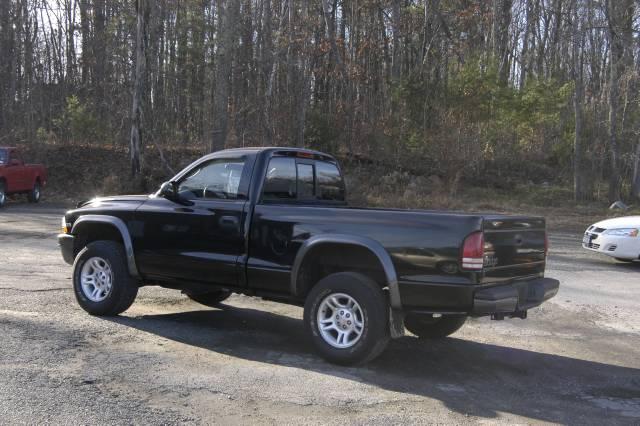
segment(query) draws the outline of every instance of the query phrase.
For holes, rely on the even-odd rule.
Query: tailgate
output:
[[[522,277],[543,276],[546,256],[546,226],[543,218],[523,217],[492,216],[484,218],[483,223],[485,245],[484,276],[482,282],[493,282]]]

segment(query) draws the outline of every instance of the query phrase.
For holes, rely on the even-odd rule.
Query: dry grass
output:
[[[527,184],[515,185],[511,188],[506,189],[472,186],[459,182],[454,191],[449,184],[434,177],[423,178],[395,172],[387,174],[378,174],[375,169],[366,170],[351,170],[347,167],[346,172],[351,204],[366,206],[406,208],[436,210],[449,210],[469,212],[491,212],[509,214],[536,215],[546,217],[549,229],[562,229],[567,231],[582,232],[589,225],[597,221],[610,217],[634,215],[640,215],[640,209],[637,205],[629,210],[609,210],[607,201],[594,201],[587,203],[574,203],[571,189],[559,186]]]

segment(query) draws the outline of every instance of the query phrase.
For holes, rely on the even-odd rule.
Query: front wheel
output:
[[[135,300],[138,290],[138,283],[129,273],[124,249],[122,245],[113,241],[96,241],[87,245],[78,255],[74,263],[73,278],[74,292],[79,305],[89,314],[99,316],[112,316],[120,314],[129,308]]]
[[[324,358],[333,363],[345,365],[363,364],[377,357],[385,348],[389,340],[389,309],[387,299],[381,287],[374,281],[362,274],[351,272],[342,272],[329,275],[321,280],[313,287],[306,300],[304,311],[304,319],[305,325],[317,350]]]
[[[29,192],[28,197],[28,201],[31,203],[35,203],[39,202],[41,195],[41,185],[39,181],[36,181],[31,191]]]
[[[446,315],[436,318],[428,314],[421,315],[415,314],[408,314],[404,321],[405,327],[413,334],[421,338],[427,338],[434,339],[447,337],[460,329],[466,321],[467,317],[462,315]]]

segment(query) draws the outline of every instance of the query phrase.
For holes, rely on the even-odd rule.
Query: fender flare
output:
[[[74,236],[79,225],[86,223],[98,223],[111,225],[117,229],[121,235],[124,244],[126,257],[127,257],[127,264],[130,275],[138,279],[139,275],[135,259],[132,240],[128,229],[124,221],[118,217],[107,215],[85,215],[79,217],[74,223],[71,232]]]
[[[298,274],[307,254],[314,248],[321,245],[331,243],[335,244],[354,245],[362,247],[370,251],[379,261],[384,271],[386,278],[386,283],[389,289],[390,304],[393,309],[401,309],[402,306],[397,275],[391,257],[384,247],[379,242],[367,237],[353,235],[331,234],[325,234],[312,237],[306,240],[299,249],[292,268],[290,288],[292,294],[297,296]]]

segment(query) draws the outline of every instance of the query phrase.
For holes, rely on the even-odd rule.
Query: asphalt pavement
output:
[[[175,291],[152,287],[142,288],[134,305],[119,318],[92,318],[77,306],[71,287],[71,268],[62,261],[55,240],[63,210],[43,204],[35,206],[13,202],[0,211],[0,424],[159,424],[262,423],[361,424],[384,423],[528,424],[549,423],[580,424],[640,424],[640,264],[624,264],[580,249],[581,234],[558,231],[550,234],[551,250],[547,275],[561,280],[560,294],[543,306],[530,311],[528,320],[491,321],[486,318],[470,320],[455,336],[439,341],[421,341],[410,335],[391,342],[383,356],[362,368],[346,368],[327,363],[315,354],[302,329],[302,309],[243,296],[233,296],[219,310],[200,306]]]

